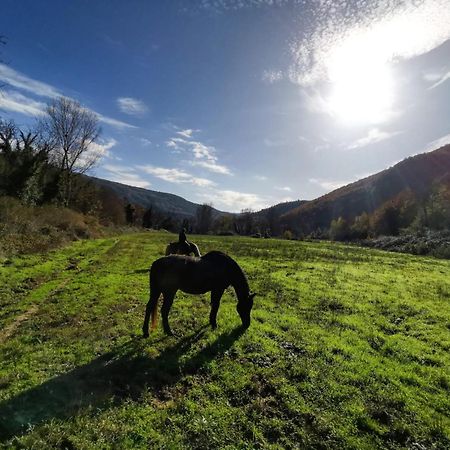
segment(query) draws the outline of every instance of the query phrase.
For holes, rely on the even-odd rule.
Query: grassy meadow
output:
[[[203,253],[217,248],[237,260],[247,275],[252,290],[257,292],[250,329],[241,332],[234,291],[226,290],[218,316],[218,330],[208,328],[209,297],[177,294],[169,319],[177,337],[165,337],[161,327],[147,339],[141,339],[141,329],[148,292],[148,268],[175,236],[164,232],[150,232],[105,239],[78,241],[63,249],[44,254],[0,260],[0,446],[6,448],[65,449],[116,448],[144,449],[151,448],[248,449],[259,448],[315,448],[364,449],[377,448],[442,449],[450,447],[450,261],[386,252],[331,243],[255,239],[236,237],[191,236]]]

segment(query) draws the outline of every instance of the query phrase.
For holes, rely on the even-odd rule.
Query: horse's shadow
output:
[[[151,270],[147,267],[148,268],[136,269],[129,273],[134,274],[142,274],[149,273],[149,270]]]
[[[0,404],[0,443],[39,424],[52,419],[67,419],[90,407],[99,410],[105,409],[110,405],[120,403],[128,399],[138,400],[143,392],[148,392],[157,397],[164,397],[167,388],[175,384],[186,374],[193,374],[200,370],[210,361],[230,348],[244,331],[241,327],[221,335],[213,342],[189,358],[182,358],[189,350],[206,332],[206,325],[192,334],[182,339],[152,359],[145,351],[151,343],[140,338],[135,338],[90,362],[67,373],[56,377],[42,384],[1,403]]]

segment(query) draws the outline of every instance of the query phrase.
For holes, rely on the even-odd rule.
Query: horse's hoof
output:
[[[217,329],[217,324],[210,324],[212,329],[214,330]]]
[[[149,337],[149,333],[148,332],[144,332],[143,334],[143,338],[148,338]]]

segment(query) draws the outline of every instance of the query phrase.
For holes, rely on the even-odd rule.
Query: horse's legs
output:
[[[153,286],[151,286],[150,291],[150,297],[146,307],[144,322],[142,330],[143,330],[143,336],[148,338],[149,334],[149,320],[152,313],[156,314],[157,310],[157,303],[160,297],[161,291]]]
[[[224,289],[217,289],[211,291],[211,304],[210,319],[209,317],[211,328],[216,329],[217,327],[217,313],[220,305],[220,301],[222,296],[224,292]]]
[[[167,292],[163,292],[163,303],[161,311],[162,320],[163,324],[164,332],[168,335],[173,335],[173,333],[171,329],[168,321],[168,317],[176,292],[177,291],[171,291]]]

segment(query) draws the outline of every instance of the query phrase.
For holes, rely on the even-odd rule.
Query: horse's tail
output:
[[[159,295],[155,300],[154,298],[152,303],[151,318],[151,330],[155,330],[157,326],[158,316],[158,305]]]
[[[153,330],[156,328],[158,319],[158,304],[161,293],[161,289],[159,288],[157,276],[158,266],[158,261],[155,261],[152,265],[150,269],[150,274],[149,278],[150,284],[150,295],[149,306],[151,317],[151,329]]]

